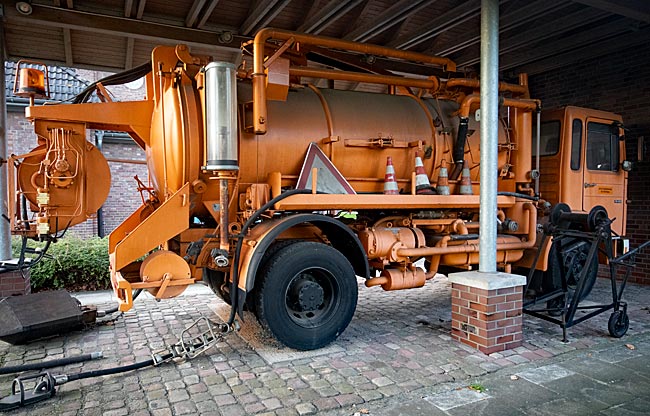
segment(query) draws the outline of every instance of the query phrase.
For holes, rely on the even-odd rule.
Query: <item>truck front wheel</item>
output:
[[[351,320],[356,308],[358,294],[355,273],[349,261],[337,250],[325,244],[310,242],[296,242],[280,249],[270,258],[261,271],[255,292],[256,313],[261,325],[279,341],[289,347],[301,350],[317,349],[330,343],[345,330]]]

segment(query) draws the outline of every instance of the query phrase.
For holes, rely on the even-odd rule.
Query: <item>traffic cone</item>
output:
[[[416,152],[415,164],[416,182],[416,194],[425,195],[431,195],[436,193],[431,187],[427,174],[425,173],[423,163],[421,157],[419,156],[419,152]]]
[[[439,195],[450,195],[450,191],[448,179],[448,173],[446,163],[447,162],[443,159],[441,163],[441,167],[440,167],[437,185],[437,191]]]
[[[464,169],[463,167],[460,185],[460,194],[463,195],[471,195],[473,194],[472,185],[471,181],[469,168],[465,167]]]
[[[384,187],[384,194],[389,195],[395,195],[399,194],[398,186],[395,177],[395,171],[393,166],[392,157],[388,156],[387,158],[386,167]]]

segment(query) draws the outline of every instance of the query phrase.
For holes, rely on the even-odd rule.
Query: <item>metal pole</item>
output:
[[[98,237],[102,238],[105,236],[104,223],[103,209],[103,205],[97,210],[97,233]],[[103,154],[103,146],[104,130],[95,130],[95,144],[98,150]]]
[[[11,258],[11,238],[9,222],[7,221],[8,217],[7,184],[7,172],[8,166],[4,162],[0,168],[0,205],[2,212],[2,218],[0,218],[0,260],[6,260]],[[7,159],[7,142],[6,137],[7,115],[5,91],[5,56],[6,58],[4,31],[4,25],[0,20],[0,55],[1,59],[0,74],[0,87],[2,88],[0,94],[0,157],[3,161]]]
[[[481,106],[480,121],[481,147],[480,192],[480,229],[479,252],[479,272],[496,272],[496,243],[497,231],[496,227],[497,199],[498,139],[498,115],[499,111],[498,94],[498,62],[499,0],[481,0],[481,25],[480,76],[481,80],[480,97]]]

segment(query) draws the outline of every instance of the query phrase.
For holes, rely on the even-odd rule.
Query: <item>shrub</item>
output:
[[[108,238],[94,238],[83,240],[76,237],[67,237],[50,245],[47,255],[41,262],[30,269],[32,289],[34,291],[62,289],[75,290],[97,290],[110,288],[110,279],[108,249]],[[30,246],[35,245],[31,241]]]

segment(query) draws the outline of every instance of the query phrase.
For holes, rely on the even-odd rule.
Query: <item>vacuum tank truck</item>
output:
[[[32,121],[39,143],[30,153],[11,157],[9,193],[12,233],[46,241],[92,216],[107,197],[111,171],[101,152],[86,139],[87,128],[127,132],[146,153],[150,184],[137,183],[144,203],[109,235],[110,277],[122,311],[131,309],[134,289],[145,289],[158,299],[176,297],[189,285],[202,280],[232,307],[231,321],[247,307],[273,336],[289,347],[306,350],[325,346],[348,326],[357,305],[357,277],[364,279],[366,287],[398,290],[422,287],[439,272],[470,269],[478,264],[480,81],[460,76],[449,59],[383,47],[265,28],[242,50],[252,50],[252,65],[236,66],[191,54],[185,45],[155,47],[150,64],[103,81],[107,85],[146,75],[147,99],[133,102],[88,102],[89,88],[74,103],[27,107],[25,116]],[[621,167],[620,115],[572,107],[541,115],[540,101],[530,98],[525,74],[515,83],[500,83],[500,114],[498,147],[497,244],[497,262],[502,271],[529,267],[536,248],[539,224],[544,222],[551,204],[566,202],[576,211],[588,211],[594,204],[604,205],[617,220],[612,228],[623,235],[626,209],[626,173]],[[431,76],[399,76],[385,70],[371,70],[374,59],[431,68]],[[367,72],[311,65],[307,55],[355,57],[350,61],[363,62]],[[385,94],[316,87],[307,81],[315,79],[352,82],[384,86]],[[33,97],[45,93],[37,72],[27,67],[20,71],[17,93]],[[552,258],[546,246],[537,267],[543,282],[551,282],[564,260]],[[585,248],[576,247],[574,267],[597,268],[578,259]]]

